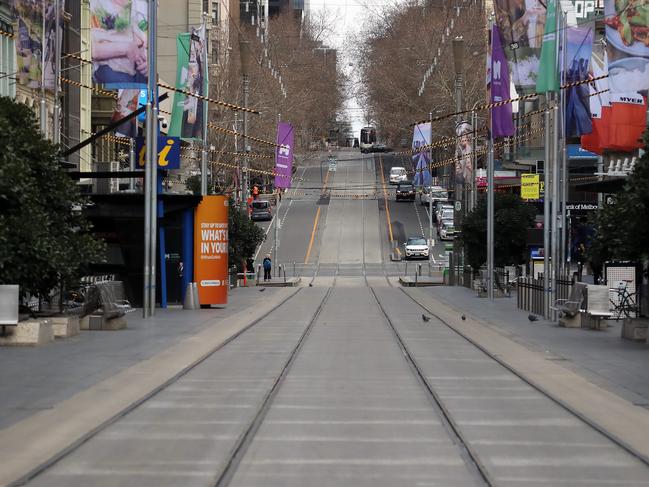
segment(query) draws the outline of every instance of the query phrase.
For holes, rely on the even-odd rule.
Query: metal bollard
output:
[[[408,262],[406,259],[405,264],[405,274],[407,277],[408,273]]]
[[[260,282],[260,278],[261,268],[262,268],[261,264],[258,264],[257,268],[256,281],[256,285],[258,286]]]
[[[283,271],[284,283],[288,282],[287,281],[286,272],[286,267],[284,267]]]
[[[418,282],[418,274],[419,273],[415,272],[415,286],[417,286]]]
[[[420,262],[418,265],[418,275],[421,276],[422,274],[422,266]]]
[[[296,263],[297,262],[293,261],[293,277],[296,277]]]

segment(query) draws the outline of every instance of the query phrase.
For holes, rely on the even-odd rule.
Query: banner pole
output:
[[[61,20],[61,16],[62,0],[55,0],[55,41],[54,51],[55,55],[54,92],[53,130],[53,144],[60,144],[61,140],[61,105],[60,100],[61,80],[61,59],[62,37],[62,32],[60,24]]]
[[[550,262],[549,258],[550,238],[550,223],[551,219],[550,208],[550,169],[549,162],[551,155],[551,118],[550,109],[546,108],[544,115],[545,134],[544,189],[544,224],[543,228],[544,242],[543,268],[544,304],[544,318],[549,320],[550,314]],[[548,103],[550,93],[546,93],[546,103]]]
[[[47,138],[47,110],[45,94],[45,78],[46,56],[45,57],[46,49],[46,23],[45,0],[42,0],[42,27],[41,50],[41,67],[40,108],[40,130],[43,138]]]
[[[150,294],[149,304],[150,308],[150,316],[154,317],[156,304],[157,251],[158,213],[157,197],[158,193],[158,148],[157,140],[159,133],[159,117],[157,75],[157,0],[150,0],[151,4],[151,9],[149,23],[149,45],[150,51],[149,62],[150,68],[148,81],[152,99],[152,108],[151,151],[150,155],[151,161],[151,205],[150,209],[151,213],[150,254],[151,261],[150,266],[151,271]]]
[[[494,300],[493,278],[494,270],[494,214],[495,210],[494,206],[494,155],[493,138],[491,130],[490,131],[488,142],[488,155],[487,178],[487,282],[488,298]]]
[[[203,148],[201,154],[201,195],[205,197],[208,193],[208,124],[209,114],[208,116],[209,105],[207,98],[209,95],[209,82],[208,59],[209,32],[207,18],[208,13],[204,11],[203,16],[204,42],[203,49],[203,83],[204,87],[203,112]]]

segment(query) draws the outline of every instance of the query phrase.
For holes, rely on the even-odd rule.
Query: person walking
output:
[[[264,275],[264,281],[270,281],[272,277],[271,276],[272,264],[271,255],[267,254],[263,261]]]

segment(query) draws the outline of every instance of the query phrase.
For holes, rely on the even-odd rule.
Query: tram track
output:
[[[298,288],[295,292],[285,298],[265,313],[258,317],[211,349],[189,365],[164,382],[147,393],[107,420],[91,429],[69,445],[47,460],[41,463],[19,478],[7,484],[7,487],[19,487],[27,484],[41,475],[74,453],[101,433],[146,403],[178,382],[188,374],[199,367],[212,356],[268,318],[290,302],[301,293],[302,289]]]

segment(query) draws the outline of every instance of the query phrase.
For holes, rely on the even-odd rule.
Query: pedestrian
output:
[[[264,275],[264,281],[270,281],[271,279],[271,274],[272,264],[271,255],[267,254],[263,261]]]
[[[259,189],[257,185],[254,185],[252,192],[253,198],[255,200],[257,200],[259,196]]]

